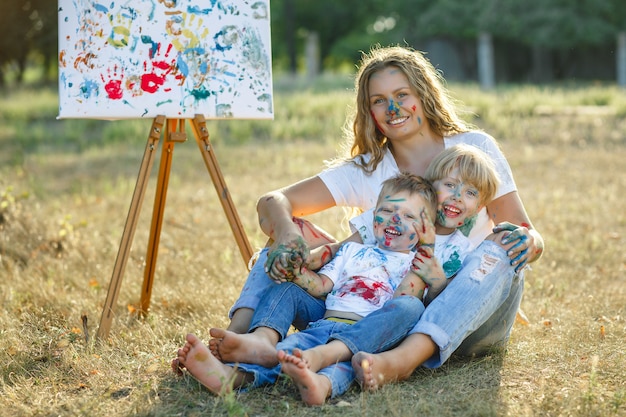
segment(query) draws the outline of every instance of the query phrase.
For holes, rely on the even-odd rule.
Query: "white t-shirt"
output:
[[[339,250],[333,259],[318,272],[327,276],[334,282],[333,290],[326,296],[326,309],[347,312],[352,312],[364,317],[370,313],[381,308],[385,302],[392,298],[396,289],[409,270],[415,252],[406,253],[391,251],[374,246],[351,242],[346,242]]]
[[[333,197],[337,206],[351,207],[366,211],[374,207],[383,181],[400,173],[399,169],[391,152],[387,149],[383,159],[372,174],[368,174],[359,167],[351,162],[346,162],[322,171],[318,176],[326,185]],[[444,147],[448,148],[461,143],[475,146],[491,157],[501,181],[494,199],[517,190],[508,162],[502,153],[494,139],[489,135],[480,131],[471,131],[444,138]],[[478,214],[475,224],[468,236],[473,246],[477,246],[490,233],[494,225],[484,207]],[[368,161],[370,156],[365,154],[364,160]]]
[[[472,250],[476,247],[460,230],[456,229],[454,232],[448,235],[436,235],[435,240],[434,255],[439,261],[448,279],[457,273],[465,257]],[[372,245],[376,244],[376,240],[373,234],[373,208],[350,220],[350,224],[354,231],[358,231],[364,244]]]

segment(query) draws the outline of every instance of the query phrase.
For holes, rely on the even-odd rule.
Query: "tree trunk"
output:
[[[307,76],[312,80],[317,77],[319,73],[320,65],[320,52],[319,37],[318,32],[312,31],[307,34],[306,43],[306,51],[305,55],[306,59]]]
[[[286,21],[286,45],[287,53],[289,60],[289,68],[292,75],[295,75],[297,71],[297,61],[295,33],[295,12],[293,2],[293,0],[285,0],[284,5],[284,10]]]
[[[478,71],[480,87],[486,90],[492,90],[495,86],[494,56],[493,47],[493,42],[491,34],[483,31],[479,36],[478,41],[477,55],[478,57]]]
[[[617,82],[618,86],[622,87],[626,87],[626,31],[618,32],[617,39],[617,52],[616,56],[617,74]]]
[[[532,50],[532,71],[530,77],[532,82],[550,82],[554,80],[554,71],[551,52],[542,46],[537,45],[533,45]]]

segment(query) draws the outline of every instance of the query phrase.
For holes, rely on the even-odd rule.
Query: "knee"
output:
[[[418,298],[413,296],[407,295],[402,295],[391,299],[388,303],[388,307],[401,310],[409,314],[414,314],[418,312],[421,314],[425,308],[423,302]]]

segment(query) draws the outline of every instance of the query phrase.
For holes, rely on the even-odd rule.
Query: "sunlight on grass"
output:
[[[626,98],[623,91],[611,86],[503,86],[490,94],[473,85],[450,85],[456,98],[467,104],[469,120],[496,136],[510,161],[525,207],[546,241],[546,253],[527,275],[522,306],[529,323],[516,323],[507,351],[474,360],[454,358],[438,370],[419,369],[406,382],[390,385],[375,393],[362,393],[357,387],[320,409],[302,406],[294,387],[286,377],[273,386],[216,399],[190,377],[175,378],[168,365],[188,331],[207,338],[209,326],[227,326],[227,313],[244,282],[246,271],[194,139],[177,146],[174,155],[150,310],[147,320],[137,319],[136,312],[144,271],[158,160],[151,176],[126,269],[109,340],[94,341],[149,128],[148,121],[55,120],[57,101],[53,88],[10,90],[0,100],[0,244],[0,406],[2,415],[125,416],[216,415],[379,416],[383,415],[618,416],[626,415],[626,324],[626,216],[620,208],[624,205],[626,145]],[[259,231],[255,202],[262,193],[318,173],[337,152],[347,107],[351,103],[350,80],[327,80],[318,88],[303,88],[297,79],[283,82],[275,92],[276,121],[210,121],[211,138],[226,181],[253,248],[263,247],[266,237]],[[310,217],[334,235],[345,237],[342,209]]]

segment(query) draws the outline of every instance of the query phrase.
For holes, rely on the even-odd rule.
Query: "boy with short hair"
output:
[[[420,177],[410,174],[401,174],[384,182],[376,206],[376,216],[373,222],[374,245],[348,242],[341,247],[335,257],[317,273],[304,268],[294,271],[293,281],[313,295],[319,297],[325,296],[327,311],[324,319],[314,322],[305,330],[289,335],[279,342],[274,353],[275,366],[267,366],[261,355],[251,355],[248,363],[224,363],[193,335],[187,335],[187,343],[179,351],[174,367],[182,366],[211,391],[218,395],[240,387],[254,387],[275,382],[281,370],[281,364],[278,360],[278,352],[290,352],[294,349],[305,349],[328,342],[332,335],[344,334],[349,338],[354,338],[359,347],[374,352],[386,350],[397,344],[415,324],[424,308],[421,298],[410,296],[398,296],[391,301],[404,277],[410,273],[415,247],[424,242],[419,231],[432,231],[437,205],[437,195],[431,183]],[[349,362],[335,365],[325,376],[328,390],[338,395],[346,391],[354,379],[354,373]],[[366,334],[360,334],[352,331],[351,326],[367,315],[373,328]],[[386,314],[382,321],[376,319],[376,312],[390,299],[394,311]],[[402,324],[394,326],[385,326],[389,319]]]

